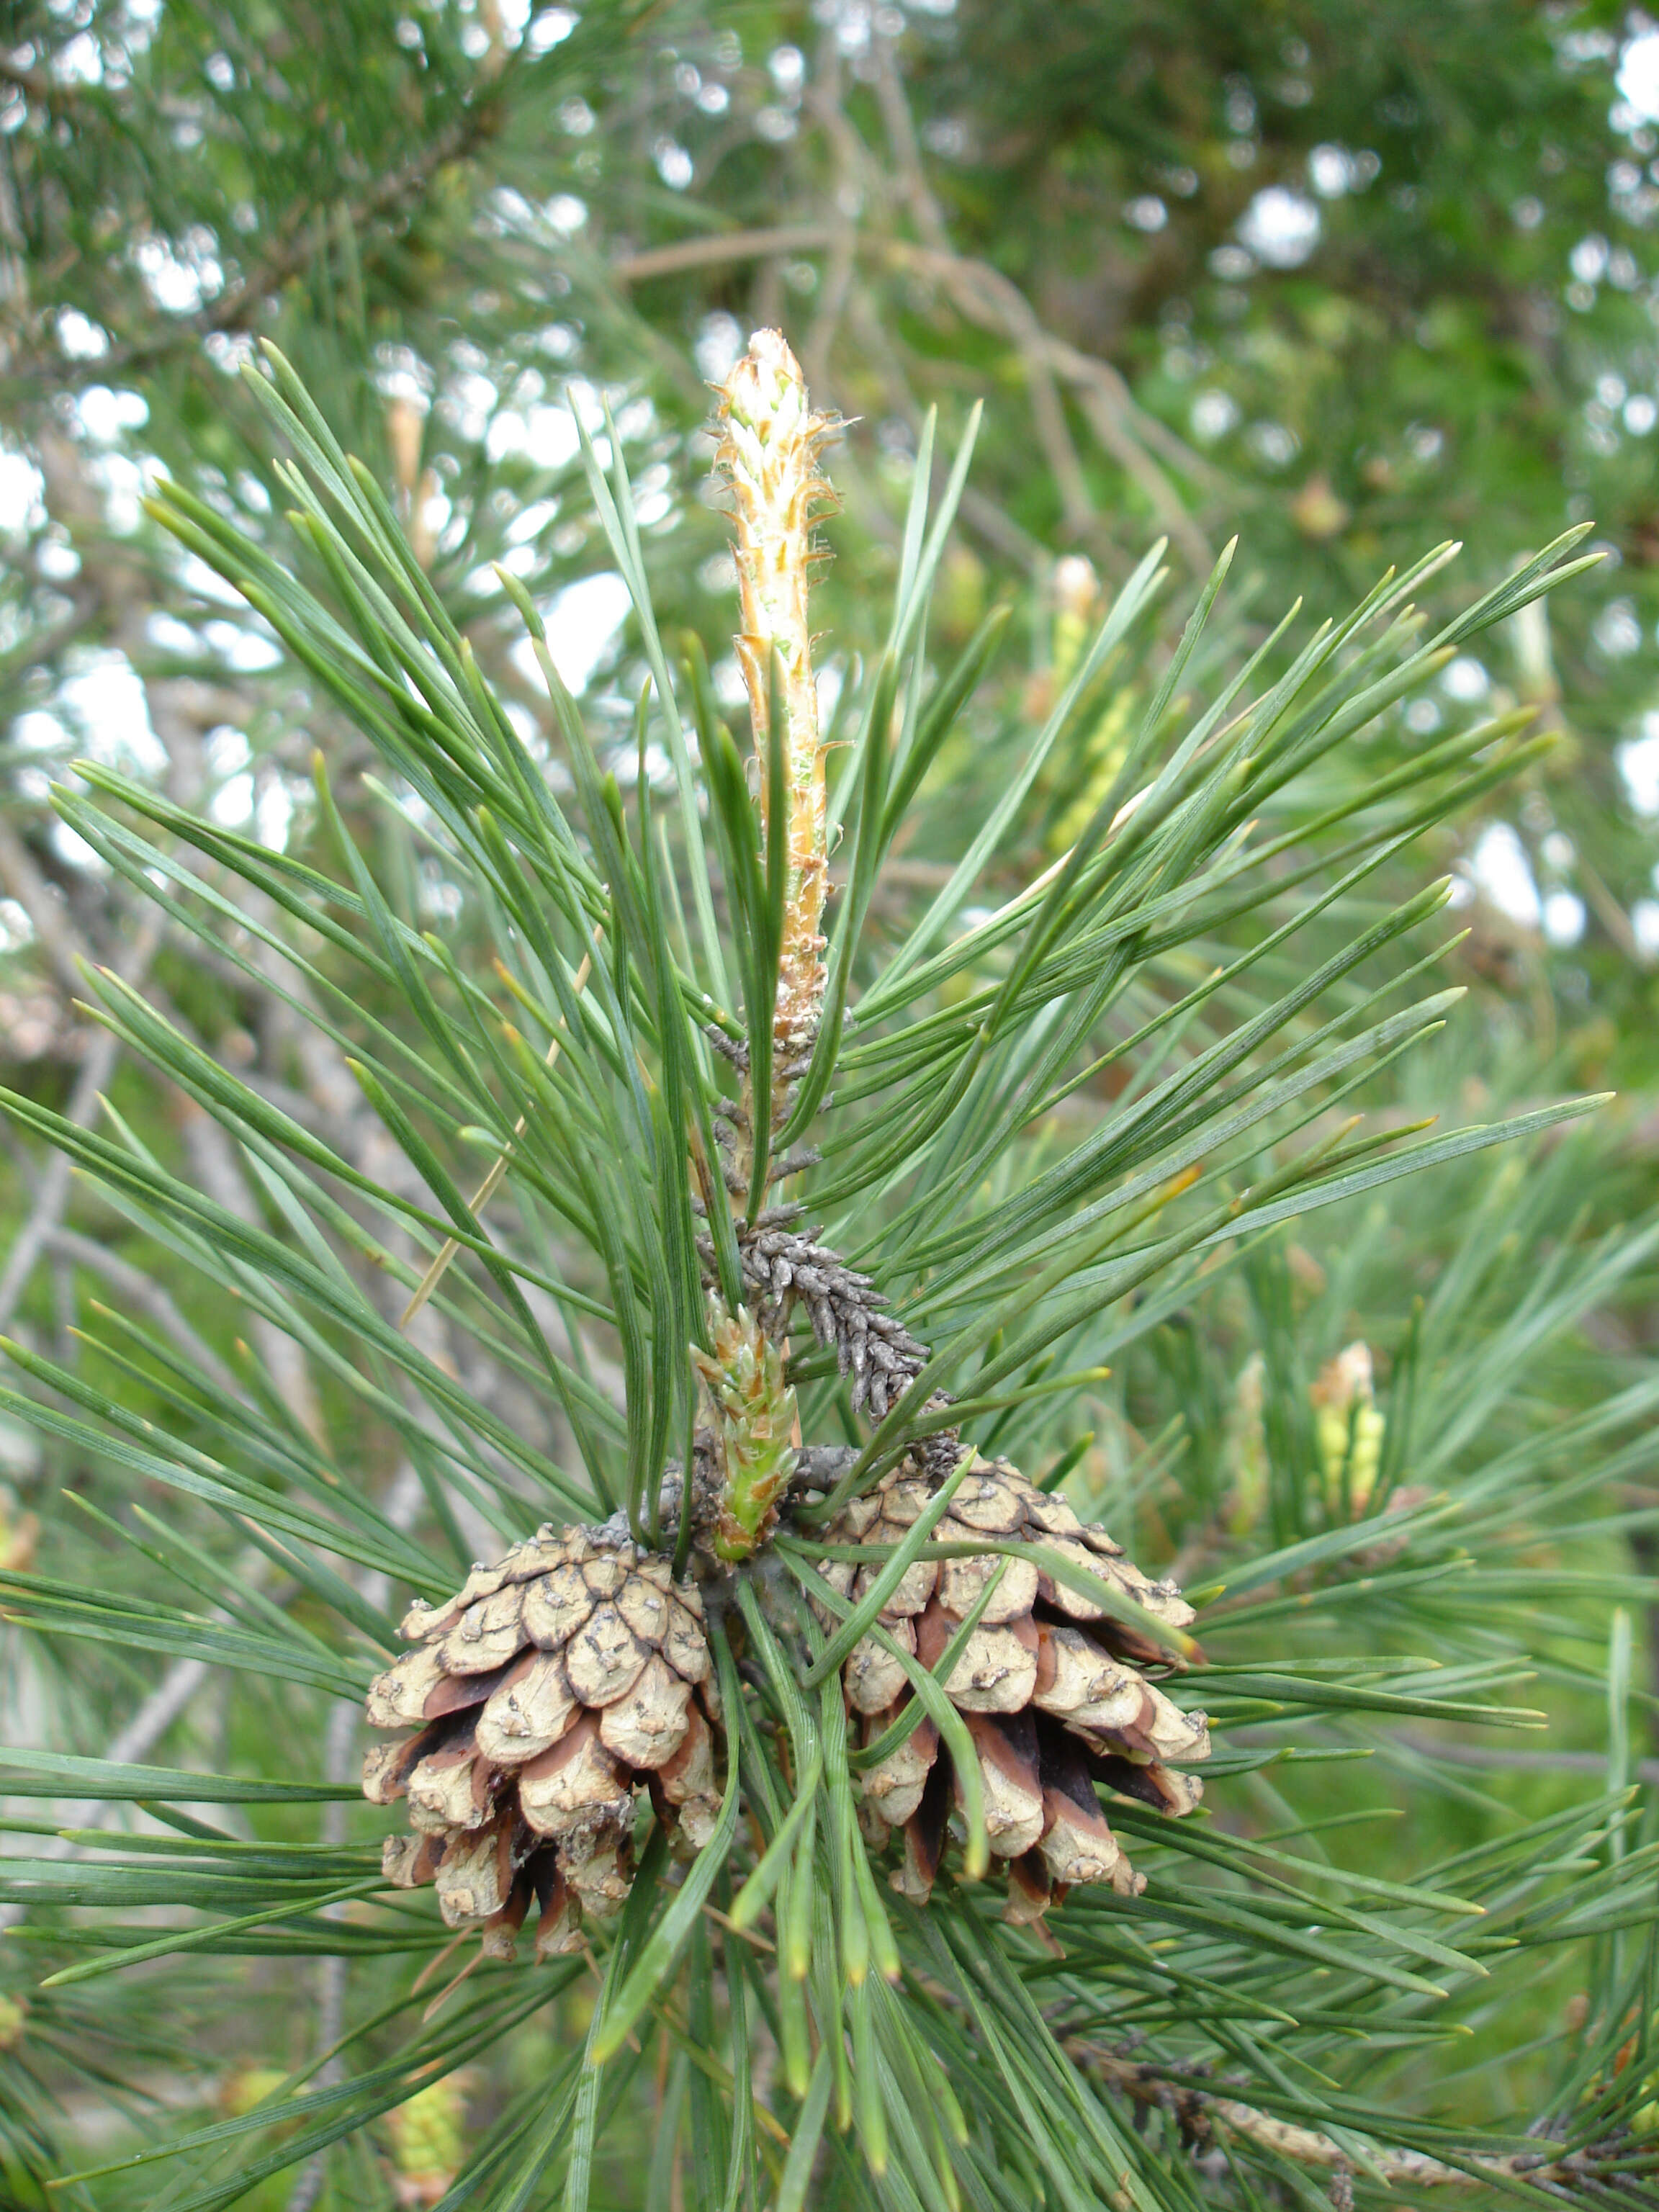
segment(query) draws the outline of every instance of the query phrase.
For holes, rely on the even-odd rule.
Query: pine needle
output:
[[[434,1294],[460,1248],[457,1239],[447,1238],[434,1258],[398,1319],[398,1328],[404,1332]],[[487,1205],[504,1178],[512,1154],[510,1148],[499,1155],[469,1202],[469,1210],[476,1216]],[[543,1063],[550,1068],[556,1063],[561,1048],[563,1018],[550,1042]],[[574,980],[577,994],[584,988],[592,969],[592,954],[585,954]],[[528,1123],[528,1112],[518,1118],[513,1133],[515,1139],[522,1135]]]

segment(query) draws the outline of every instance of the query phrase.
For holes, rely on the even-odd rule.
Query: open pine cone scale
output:
[[[1078,1884],[1108,1882],[1122,1893],[1143,1888],[1101,1809],[1095,1783],[1176,1816],[1198,1804],[1202,1785],[1183,1769],[1210,1753],[1206,1716],[1184,1712],[1144,1671],[1168,1656],[1146,1636],[1018,1550],[912,1563],[878,1617],[887,1640],[934,1671],[994,1575],[1001,1577],[943,1687],[965,1723],[977,1757],[989,1849],[1008,1869],[1010,1918],[1037,1919],[1058,1894]],[[1172,1628],[1185,1628],[1194,1614],[1174,1585],[1146,1577],[1099,1525],[1084,1525],[1064,1499],[1044,1492],[1001,1460],[970,1470],[933,1534],[935,1544],[1039,1545],[1088,1570]],[[878,1850],[897,1836],[903,1854],[892,1886],[919,1904],[929,1899],[954,1813],[965,1809],[961,1780],[932,1720],[921,1720],[902,1743],[860,1774],[860,1818],[867,1840]],[[823,1533],[835,1545],[890,1546],[902,1540],[937,1486],[908,1462],[846,1509]],[[906,1668],[874,1635],[855,1646],[842,1668],[846,1699],[863,1744],[873,1745],[908,1708]],[[874,1584],[883,1561],[824,1560],[817,1571],[841,1595],[857,1601]]]
[[[674,1583],[669,1561],[603,1531],[545,1527],[490,1568],[475,1568],[457,1595],[442,1607],[412,1606],[401,1627],[414,1648],[371,1684],[365,1709],[371,1727],[404,1732],[368,1753],[363,1791],[377,1804],[406,1799],[410,1833],[387,1838],[383,1863],[387,1878],[403,1887],[434,1881],[445,1921],[453,1927],[483,1929],[487,1949],[507,1956],[532,1897],[539,1905],[537,1955],[571,1948],[582,1912],[604,1919],[619,1909],[629,1889],[635,1791],[648,1789],[658,1813],[695,1847],[708,1838],[718,1808],[714,1759],[714,1694],[700,1594],[691,1582]]]

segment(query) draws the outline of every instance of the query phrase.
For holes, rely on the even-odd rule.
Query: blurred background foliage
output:
[[[729,712],[741,684],[730,649],[732,568],[709,489],[707,388],[762,323],[779,325],[820,404],[848,417],[816,609],[828,712],[878,647],[925,410],[950,452],[971,406],[988,404],[963,518],[942,572],[934,635],[959,651],[988,611],[1012,608],[1008,641],[882,884],[896,913],[933,887],[1073,664],[1089,617],[1166,533],[1177,613],[1236,529],[1235,606],[1217,664],[1235,662],[1298,595],[1311,618],[1340,612],[1389,564],[1455,538],[1467,548],[1429,588],[1437,609],[1499,582],[1523,552],[1592,520],[1602,562],[1551,604],[1488,634],[1395,709],[1368,746],[1321,769],[1320,805],[1518,702],[1556,737],[1552,749],[1389,865],[1395,890],[1449,871],[1468,937],[1448,959],[1473,999],[1436,1060],[1383,1099],[1532,1105],[1581,1086],[1620,1094],[1589,1132],[1293,1229],[1133,1348],[1109,1385],[1033,1416],[1023,1452],[1071,1456],[1086,1494],[1148,1562],[1200,1583],[1248,1534],[1265,1547],[1456,1482],[1463,1513],[1413,1566],[1449,1566],[1459,1550],[1494,1567],[1480,1604],[1458,1583],[1392,1621],[1384,1601],[1365,1632],[1433,1632],[1440,1657],[1481,1667],[1528,1644],[1553,1726],[1520,1753],[1468,1735],[1378,1728],[1370,1760],[1313,1765],[1295,1817],[1354,1825],[1330,1849],[1375,1864],[1364,1815],[1392,1815],[1418,1864],[1498,1847],[1659,1753],[1659,1651],[1640,1578],[1659,1564],[1645,1395],[1659,1339],[1655,1265],[1642,1231],[1659,1157],[1659,31],[1638,9],[1489,0],[59,0],[0,9],[0,1075],[89,1124],[107,1091],[167,1156],[235,1205],[249,1205],[223,1134],[86,1025],[80,960],[141,979],[243,1074],[345,1150],[362,1103],[307,1060],[281,1007],[141,910],[45,804],[76,756],[149,780],[267,845],[302,852],[313,836],[313,754],[422,926],[465,929],[456,885],[361,795],[362,741],[209,568],[146,519],[140,495],[159,470],[275,547],[289,494],[234,370],[270,337],[283,347],[344,441],[378,472],[441,598],[527,733],[541,694],[493,562],[543,609],[556,660],[591,720],[624,743],[645,665],[625,591],[589,508],[578,421],[627,456],[664,631],[702,637]],[[257,2065],[313,2040],[289,1963],[222,1966],[176,2015],[32,2001],[38,2081],[109,2052],[108,2093],[74,2089],[70,2138],[102,2149],[199,2104],[258,2101]],[[60,1164],[7,1132],[0,1325],[68,1363],[91,1300],[168,1322],[158,1303],[223,1357],[237,1325],[168,1256],[78,1196]],[[200,1698],[203,1680],[6,1630],[6,1739],[258,1766],[280,1746],[309,1769],[303,1729],[271,1688],[264,1700]],[[1522,1996],[1468,2008],[1457,2073],[1418,2045],[1392,2094],[1480,2123],[1542,2118],[1595,2083],[1600,1965],[1568,1947]],[[1174,636],[1109,670],[1094,713],[1051,760],[994,870],[988,897],[1048,863],[1107,786]],[[1,1434],[6,1565],[74,1568],[98,1542],[57,1528],[56,1492],[97,1475],[17,1428]],[[379,2142],[404,2203],[453,2166],[442,2100]],[[1635,1644],[1608,1734],[1608,1578],[1627,1577]],[[1266,1833],[1290,1818],[1265,1777],[1220,1816]],[[1505,1560],[1558,1594],[1504,1616]],[[274,1339],[258,1348],[302,1419],[302,1370]],[[614,2175],[615,2202],[647,2202],[647,2180]],[[155,2109],[113,2085],[117,2050]]]
[[[25,785],[60,725],[113,727],[149,684],[195,681],[227,696],[193,695],[187,720],[241,736],[263,761],[286,712],[254,647],[145,534],[134,503],[142,469],[157,464],[215,488],[246,520],[273,495],[265,450],[227,372],[257,333],[283,344],[341,427],[399,487],[436,579],[497,664],[502,556],[540,600],[582,580],[563,604],[575,673],[621,679],[630,666],[617,590],[571,496],[573,410],[611,396],[641,487],[656,585],[671,614],[719,645],[726,622],[722,523],[701,498],[704,379],[723,373],[750,326],[778,322],[801,350],[815,392],[854,422],[836,469],[847,508],[824,586],[825,626],[843,653],[896,556],[897,499],[925,406],[944,407],[947,428],[982,394],[988,428],[943,607],[963,632],[1006,588],[1020,594],[1024,655],[1039,678],[1050,655],[1055,561],[1074,553],[1120,577],[1155,529],[1172,531],[1189,569],[1237,527],[1263,605],[1326,611],[1437,535],[1467,544],[1455,589],[1472,594],[1566,522],[1594,519],[1604,564],[1592,583],[1412,704],[1413,735],[1426,737],[1496,692],[1537,702],[1564,741],[1500,814],[1467,824],[1471,881],[1492,908],[1495,957],[1549,1000],[1585,1076],[1641,1085],[1658,947],[1659,724],[1649,729],[1649,672],[1659,605],[1652,225],[1659,209],[1659,45],[1617,8],[1093,5],[1021,8],[15,9],[4,76],[9,565],[6,702]],[[234,781],[232,734],[201,772]]]

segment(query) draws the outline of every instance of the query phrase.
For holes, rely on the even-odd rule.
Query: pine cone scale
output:
[[[631,1689],[644,1667],[647,1654],[646,1646],[632,1633],[617,1607],[608,1602],[597,1607],[586,1623],[565,1648],[564,1662],[573,1686],[584,1705],[596,1708],[609,1704]]]
[[[559,1654],[538,1651],[525,1654],[510,1667],[505,1679],[484,1703],[476,1727],[477,1749],[482,1756],[501,1766],[526,1761],[550,1747],[565,1732],[576,1710],[577,1698]]]
[[[960,1484],[944,1526],[952,1522],[959,1524],[969,1541],[974,1534],[1012,1537],[1018,1534],[1028,1516],[1022,1499],[1005,1484],[988,1475],[977,1476],[970,1473]]]
[[[568,1562],[528,1588],[526,1593],[522,1619],[525,1633],[539,1649],[558,1650],[588,1620],[595,1603],[578,1566]]]
[[[500,1820],[477,1835],[458,1835],[449,1842],[437,1867],[435,1883],[441,1911],[447,1925],[458,1929],[481,1923],[501,1911],[512,1892],[511,1823]]]
[[[494,1795],[491,1771],[478,1757],[470,1728],[457,1741],[422,1759],[410,1774],[407,1790],[410,1826],[419,1831],[436,1834],[477,1829],[489,1818]]]
[[[1043,1865],[1053,1881],[1067,1886],[1117,1882],[1121,1874],[1127,1887],[1135,1880],[1091,1784],[1087,1766],[1077,1744],[1061,1730],[1051,1726],[1039,1729],[1043,1788],[1044,1826],[1040,1844]]]
[[[1008,1625],[975,1627],[945,1686],[947,1696],[964,1712],[1016,1712],[1029,1704],[1036,1684],[1036,1634],[1030,1620]],[[917,1656],[931,1670],[936,1668],[963,1622],[936,1601],[917,1624]]]
[[[519,1803],[526,1821],[538,1832],[568,1841],[590,1835],[610,1816],[623,1796],[623,1768],[600,1740],[599,1716],[589,1711],[575,1722],[559,1742],[522,1768],[519,1779]]]
[[[407,1611],[400,1625],[400,1633],[406,1641],[426,1643],[445,1635],[474,1602],[498,1592],[505,1577],[501,1566],[488,1568],[475,1565],[459,1592],[439,1607],[417,1600]]]
[[[1004,1860],[1019,1857],[1036,1844],[1043,1830],[1043,1811],[1035,1725],[1027,1712],[1012,1711],[1006,1715],[967,1710],[963,1716],[976,1753],[983,1797],[987,1838],[993,1855]],[[956,1803],[965,1811],[968,1798],[960,1774],[954,1777]]]
[[[934,1594],[939,1571],[937,1563],[928,1560],[919,1560],[909,1565],[883,1609],[883,1618],[915,1616],[921,1613]],[[851,1588],[854,1600],[862,1600],[884,1569],[878,1565],[859,1570]]]
[[[883,1759],[864,1770],[860,1785],[865,1802],[877,1809],[885,1822],[893,1826],[902,1826],[917,1808],[930,1771],[939,1753],[939,1738],[936,1724],[927,1717],[920,1718],[908,1737]],[[908,1700],[865,1721],[865,1741],[872,1744],[908,1710]]]
[[[604,1709],[600,1722],[601,1741],[627,1765],[643,1771],[657,1771],[678,1748],[689,1725],[691,1686],[676,1675],[659,1655],[650,1656],[631,1690]]]
[[[511,1585],[471,1605],[444,1638],[440,1648],[443,1664],[453,1674],[489,1674],[512,1659],[521,1647],[522,1589]]]
[[[531,1859],[532,1887],[539,1911],[534,1954],[538,1963],[575,1948],[579,1943],[577,1905],[553,1852],[543,1850]]]
[[[510,1673],[515,1662],[510,1661],[499,1668],[481,1674],[455,1674],[442,1678],[424,1700],[422,1716],[429,1723],[485,1704]]]
[[[687,1731],[678,1747],[664,1762],[653,1778],[653,1797],[677,1814],[680,1831],[693,1850],[702,1850],[712,1836],[719,1816],[720,1802],[715,1786],[713,1729],[695,1700],[689,1710]]]
[[[949,1756],[935,1759],[917,1810],[903,1826],[903,1862],[891,1878],[892,1887],[913,1902],[925,1905],[929,1899],[941,1859],[951,1802],[953,1778]]]
[[[908,1678],[901,1662],[888,1652],[872,1637],[866,1636],[854,1649],[844,1670],[848,1696],[854,1710],[870,1716],[887,1709],[907,1686]],[[891,1643],[909,1653],[917,1651],[916,1626],[907,1619],[884,1620],[884,1626]]]
[[[1012,1623],[1029,1615],[1038,1594],[1039,1574],[1036,1565],[1030,1561],[989,1555],[944,1562],[939,1571],[939,1596],[945,1610],[960,1620],[973,1609],[982,1591],[1000,1569],[1000,1577],[980,1618],[986,1626],[994,1626]]]
[[[441,1853],[441,1839],[416,1833],[387,1836],[382,1848],[382,1870],[383,1877],[398,1887],[412,1888],[434,1882]]]
[[[682,1679],[694,1685],[708,1680],[712,1665],[701,1619],[701,1601],[696,1612],[677,1599],[669,1601],[662,1641],[663,1656]]]
[[[370,1726],[382,1729],[417,1725],[427,1718],[426,1703],[447,1679],[438,1650],[426,1646],[405,1656],[372,1682],[367,1693],[366,1713]]]

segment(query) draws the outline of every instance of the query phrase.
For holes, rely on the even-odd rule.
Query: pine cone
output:
[[[380,1805],[407,1796],[411,1833],[387,1838],[382,1865],[388,1879],[403,1887],[434,1881],[444,1921],[453,1928],[482,1928],[487,1951],[507,1958],[533,1895],[540,1907],[536,1955],[571,1949],[582,1911],[604,1919],[619,1909],[630,1887],[635,1791],[647,1787],[659,1816],[698,1848],[711,1833],[718,1808],[713,1753],[718,1709],[699,1592],[690,1581],[674,1584],[669,1561],[606,1529],[555,1528],[549,1523],[492,1567],[477,1567],[447,1605],[413,1605],[400,1630],[416,1646],[369,1686],[365,1709],[371,1727],[406,1732],[369,1750],[363,1766],[364,1795]]]
[[[1165,1763],[1201,1761],[1211,1749],[1205,1715],[1183,1712],[1140,1670],[1167,1657],[1160,1646],[1018,1554],[1007,1559],[1001,1580],[945,1688],[966,1723],[979,1759],[989,1849],[1008,1864],[1008,1917],[1030,1922],[1073,1884],[1103,1882],[1132,1894],[1143,1889],[1097,1801],[1095,1782],[1172,1815],[1191,1811],[1202,1796],[1199,1779]],[[1098,1525],[1084,1526],[1064,1499],[1042,1492],[1006,1461],[969,1471],[932,1539],[941,1545],[983,1539],[1046,1545],[1109,1583],[1170,1627],[1184,1627],[1194,1616],[1172,1583],[1152,1583]],[[963,1804],[961,1788],[933,1723],[924,1718],[901,1747],[861,1773],[860,1822],[878,1850],[902,1830],[902,1861],[892,1887],[920,1904],[930,1896],[953,1806]],[[936,1666],[1004,1554],[914,1563],[879,1617],[887,1636],[927,1668]],[[900,1542],[937,1487],[909,1461],[847,1508],[823,1534],[836,1544]],[[842,1671],[848,1708],[866,1745],[878,1738],[909,1705],[905,1670],[872,1636],[854,1648]],[[818,1571],[842,1596],[862,1596],[882,1568],[845,1560],[821,1562]]]

